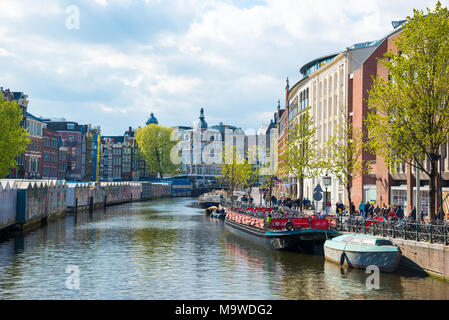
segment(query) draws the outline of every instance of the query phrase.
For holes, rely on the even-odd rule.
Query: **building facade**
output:
[[[76,122],[64,121],[53,121],[44,119],[48,129],[58,132],[60,146],[64,148],[62,152],[66,157],[65,161],[66,169],[65,179],[71,181],[81,181],[85,179],[85,158],[84,161],[84,171],[83,173],[82,151],[84,135],[82,129]],[[85,147],[85,141],[84,143],[84,149]]]
[[[326,145],[329,139],[336,134],[337,127],[347,119],[351,121],[352,114],[348,111],[349,99],[349,75],[360,67],[362,61],[372,54],[382,41],[374,41],[372,42],[358,43],[351,46],[342,52],[334,53],[314,59],[304,65],[299,69],[303,77],[290,89],[288,83],[286,89],[286,108],[281,116],[279,124],[279,154],[281,155],[285,146],[285,140],[288,136],[288,128],[292,126],[294,121],[298,121],[304,111],[310,105],[310,114],[316,130],[317,147],[320,157],[326,157]],[[313,191],[318,184],[325,190],[322,176],[329,175],[332,183],[327,189],[327,193],[320,202],[315,202],[318,208],[324,208],[324,198],[333,203],[347,201],[347,193],[344,187],[337,177],[327,172],[323,169],[321,175],[311,179],[306,179],[304,183],[304,197],[313,200]],[[297,196],[298,185],[294,177],[282,177],[286,186],[282,189],[285,195]],[[280,161],[279,166],[283,165]]]
[[[67,164],[67,151],[68,151],[66,147],[61,146],[60,138],[58,137],[59,144],[58,153],[58,175],[57,179],[60,180],[66,180]]]
[[[184,175],[193,179],[199,185],[204,185],[216,182],[221,171],[220,165],[223,161],[225,146],[236,146],[237,150],[241,155],[245,155],[247,144],[243,130],[234,126],[226,125],[222,123],[209,127],[205,120],[204,109],[201,107],[199,119],[192,127],[182,126],[174,127],[176,136],[180,139],[180,143],[178,144],[180,160]]]
[[[31,142],[28,146],[24,154],[24,161],[25,173],[24,178],[29,179],[42,179],[43,143],[43,130],[45,126],[44,122],[40,121],[40,119],[27,112],[26,119],[26,124]]]
[[[57,132],[47,128],[43,128],[43,137],[42,160],[42,175],[43,179],[58,179],[58,175],[59,147],[58,140],[59,136]]]
[[[417,174],[416,170],[403,163],[394,168],[390,168],[381,157],[365,151],[361,158],[371,164],[371,174],[362,175],[353,180],[352,191],[355,201],[370,202],[380,206],[401,206],[406,214],[411,211],[412,206],[416,206],[416,180]],[[367,129],[363,122],[370,111],[367,103],[369,90],[372,84],[372,77],[377,76],[389,82],[388,72],[378,59],[383,59],[385,53],[389,51],[397,54],[398,50],[394,42],[400,34],[403,21],[393,22],[395,29],[383,38],[376,50],[362,62],[359,68],[350,75],[349,84],[351,97],[348,109],[355,128],[361,128],[367,135]],[[444,213],[449,211],[449,162],[446,142],[440,150],[441,162],[441,182]],[[420,201],[423,212],[427,215],[429,210],[429,177],[421,171],[419,175],[420,185]],[[422,163],[430,169],[430,161],[426,158]],[[436,208],[440,208],[440,199],[436,196]],[[439,183],[437,178],[438,189]]]

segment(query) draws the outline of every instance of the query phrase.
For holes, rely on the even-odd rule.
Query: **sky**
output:
[[[414,0],[222,0],[0,0],[0,86],[28,94],[29,104],[28,111],[38,117],[59,118],[100,127],[103,135],[121,135],[130,127],[144,126],[152,111],[162,126],[191,125],[198,120],[200,108],[204,107],[206,120],[210,126],[220,122],[256,131],[263,124],[268,124],[276,110],[278,98],[284,108],[286,77],[293,84],[302,78],[299,68],[316,57],[340,51],[355,43],[376,40],[393,30],[391,21],[404,19],[413,14],[413,9],[434,9],[436,1]],[[440,1],[445,7],[448,1]]]

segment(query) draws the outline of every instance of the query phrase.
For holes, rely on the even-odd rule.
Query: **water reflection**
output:
[[[195,208],[195,199],[168,199],[156,201],[115,206],[89,213],[82,213],[52,222],[38,230],[0,243],[0,299],[415,299],[449,299],[449,285],[433,279],[396,274],[381,274],[380,290],[368,290],[365,285],[367,274],[359,270],[342,271],[338,265],[326,262],[322,256],[317,256],[271,250],[231,233],[221,220],[211,219],[201,209]],[[67,265],[77,265],[80,270],[80,290],[70,290],[65,287]]]

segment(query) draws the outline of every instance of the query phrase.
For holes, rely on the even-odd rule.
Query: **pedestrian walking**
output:
[[[412,209],[409,214],[409,218],[415,221],[416,219],[416,207],[414,206],[413,205]]]
[[[364,212],[365,206],[361,200],[358,207],[358,208],[360,215],[364,216]]]
[[[377,205],[375,209],[374,207],[374,215],[377,217],[379,217],[381,212],[381,208],[380,210],[379,205]]]

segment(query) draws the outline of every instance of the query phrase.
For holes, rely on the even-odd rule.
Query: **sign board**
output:
[[[291,220],[292,224],[295,228],[308,228],[309,226],[309,219],[307,218],[296,218]]]
[[[314,200],[317,201],[321,201],[323,196],[322,197],[322,193],[320,192],[314,192],[313,197]]]
[[[312,228],[317,229],[329,229],[329,222],[325,219],[313,219],[312,222]]]
[[[271,227],[274,229],[284,229],[286,224],[288,221],[288,219],[272,219],[271,223],[272,221]]]
[[[317,184],[317,185],[313,191],[315,194],[315,192],[322,193],[323,191],[323,190],[320,185],[321,184]]]

